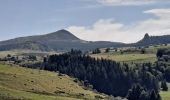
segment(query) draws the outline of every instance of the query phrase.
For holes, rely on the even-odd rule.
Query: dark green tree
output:
[[[141,54],[145,54],[146,52],[146,51],[143,47],[141,50]]]
[[[128,100],[139,100],[141,94],[143,90],[144,89],[140,86],[142,85],[136,84],[134,85],[133,85],[132,89],[129,90],[127,97]]]
[[[163,80],[161,83],[161,87],[163,91],[168,91],[168,87],[166,81],[167,80]]]
[[[94,54],[102,53],[101,52],[99,48],[97,48],[93,51],[91,52]]]
[[[110,48],[106,48],[105,53],[108,53],[110,50]]]
[[[158,58],[161,58],[166,51],[168,49],[158,49],[157,52],[157,54],[156,54]]]
[[[147,92],[144,90],[143,90],[140,95],[139,98],[139,100],[148,100],[148,94],[149,96],[148,92]]]
[[[159,93],[155,92],[155,90],[152,90],[150,94],[150,96],[149,100],[161,100],[161,95],[160,97]]]

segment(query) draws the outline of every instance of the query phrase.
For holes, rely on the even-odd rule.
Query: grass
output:
[[[160,94],[162,98],[162,100],[170,100],[170,90],[168,90],[169,91],[161,91]],[[168,85],[169,89],[170,89],[170,83],[168,83]]]
[[[101,95],[95,92],[89,90],[85,90],[84,87],[80,86],[78,83],[74,82],[75,79],[68,77],[70,76],[64,75],[61,76],[57,73],[51,72],[33,69],[24,68],[20,67],[5,65],[0,64],[0,99],[2,99],[6,98],[6,100],[14,99],[35,100],[68,100],[87,99],[95,99],[96,95],[97,96],[105,97],[105,95]]]
[[[170,100],[170,91],[166,92],[162,92],[164,91],[160,92],[160,94],[162,98],[162,100]]]
[[[16,52],[14,51],[0,51],[0,58],[4,58],[5,57],[9,54],[12,55],[16,55]]]
[[[20,56],[25,55],[26,56],[31,55],[40,56],[44,56],[48,55],[57,54],[57,52],[44,52],[40,51],[26,50],[13,50],[9,51],[0,51],[0,58],[4,58],[5,57],[9,54],[13,56],[15,55]]]
[[[21,91],[7,88],[0,86],[0,92],[1,90],[0,95],[0,99],[1,99],[5,100],[4,99],[8,100],[12,99],[10,100],[20,100],[18,99],[25,100],[79,100],[75,98],[66,97],[56,96],[45,95],[32,93],[30,92]]]
[[[156,60],[156,55],[154,54],[141,54],[137,53],[129,54],[121,54],[107,53],[102,53],[98,54],[95,54],[91,55],[92,57],[99,58],[103,58],[112,60],[120,62],[139,62],[137,63],[141,62],[139,63],[146,62],[155,62]]]
[[[146,51],[152,53],[156,54],[157,50],[163,48],[165,48],[170,49],[170,44],[166,46],[163,45],[162,47],[161,45],[149,47],[150,48],[146,48]]]
[[[136,51],[132,52],[124,52],[122,55],[120,51],[114,52],[115,51],[107,53],[94,54],[90,55],[92,57],[99,58],[103,58],[112,60],[120,62],[128,62],[126,63],[130,62],[141,63],[150,62],[154,63],[157,60],[156,55],[157,50],[161,48],[169,48],[170,50],[170,44],[166,45],[168,46],[163,45],[151,46],[147,48],[145,48],[146,52],[146,54],[141,54],[141,51],[140,50],[135,52]],[[132,50],[135,48],[131,48]]]

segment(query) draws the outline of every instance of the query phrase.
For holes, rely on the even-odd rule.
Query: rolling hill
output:
[[[77,81],[74,80],[77,80],[66,75],[61,75],[58,73],[50,72],[41,70],[31,69],[14,66],[12,66],[0,64],[0,100],[78,100],[82,99],[93,100],[98,98],[102,99],[108,99],[108,96],[103,94],[100,94],[90,90],[86,89]]]
[[[135,43],[127,44],[118,42],[100,41],[96,41],[94,42],[90,41],[86,41],[78,38],[68,31],[63,29],[58,31],[43,35],[31,36],[25,37],[21,37],[0,42],[0,51],[6,51],[18,49],[21,50],[27,50],[46,51],[67,51],[71,49],[79,49],[83,51],[92,50],[96,49],[97,48],[117,47],[126,47],[141,46],[145,46],[161,44],[165,44],[170,43],[170,35],[158,36],[150,36],[147,34],[145,34],[144,38],[141,40]]]
[[[7,50],[22,49],[46,51],[50,51],[65,50],[63,51],[69,50],[73,48],[73,49],[90,50],[97,48],[110,47],[116,47],[124,45],[123,43],[112,42],[102,41],[93,42],[82,40],[78,38],[71,33],[65,30],[60,30],[58,31],[44,35],[34,36],[22,37],[9,40],[3,41],[0,42],[0,50],[3,51]]]

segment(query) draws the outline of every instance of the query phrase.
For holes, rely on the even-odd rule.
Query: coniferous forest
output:
[[[170,69],[169,65],[164,62],[161,57],[165,50],[158,50],[157,57],[158,57],[158,61],[153,64],[151,63],[145,63],[139,64],[133,63],[129,64],[125,63],[119,63],[111,60],[101,59],[96,59],[89,56],[85,54],[78,50],[71,50],[70,52],[58,55],[52,55],[48,57],[44,58],[44,62],[40,64],[36,64],[31,66],[31,67],[36,68],[38,67],[45,70],[54,71],[58,71],[61,73],[69,75],[79,79],[79,80],[83,81],[84,85],[87,86],[92,85],[94,90],[95,89],[100,92],[115,96],[120,96],[125,97],[130,100],[161,100],[159,93],[161,89],[165,91],[169,90],[168,89],[166,82],[166,81],[170,82]]]

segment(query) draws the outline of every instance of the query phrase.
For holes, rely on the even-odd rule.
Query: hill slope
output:
[[[85,51],[89,50],[93,50],[97,48],[101,48],[116,47],[121,47],[138,46],[145,46],[161,44],[165,44],[170,43],[170,35],[158,36],[149,36],[147,33],[144,37],[144,38],[136,43],[128,44],[126,44],[118,42],[100,41],[93,42],[89,41],[82,40],[75,36],[73,34],[66,30],[60,30],[55,32],[43,35],[32,36],[16,38],[14,39],[3,41],[0,42],[0,51],[7,51],[16,49],[23,50],[27,50],[46,51],[67,51],[73,49],[79,49]]]
[[[85,90],[82,86],[78,85],[78,83],[74,82],[75,79],[68,77],[70,76],[64,75],[61,76],[57,73],[55,73],[46,71],[31,69],[24,68],[20,67],[5,65],[0,64],[0,99],[7,100],[12,100],[16,99],[27,100],[66,100],[87,99],[95,99],[96,97],[100,97],[102,98],[106,96],[102,95],[101,95],[89,90]]]
[[[170,43],[170,35],[156,36],[148,36],[150,35],[146,33],[143,39],[138,42],[132,45],[139,46],[144,46],[155,45],[162,44],[166,44]]]
[[[113,46],[115,47],[123,45],[123,43],[109,42],[104,41],[92,42],[82,40],[78,38],[71,33],[65,30],[60,30],[58,31],[44,35],[34,36],[22,37],[9,40],[0,42],[0,50],[2,51],[6,50],[21,49],[35,50],[46,51],[50,51],[55,50],[53,51],[60,50],[69,50],[73,48],[73,49],[90,50],[97,48],[107,47],[111,47]],[[29,45],[27,44],[30,43]],[[33,44],[35,45],[32,45]]]

